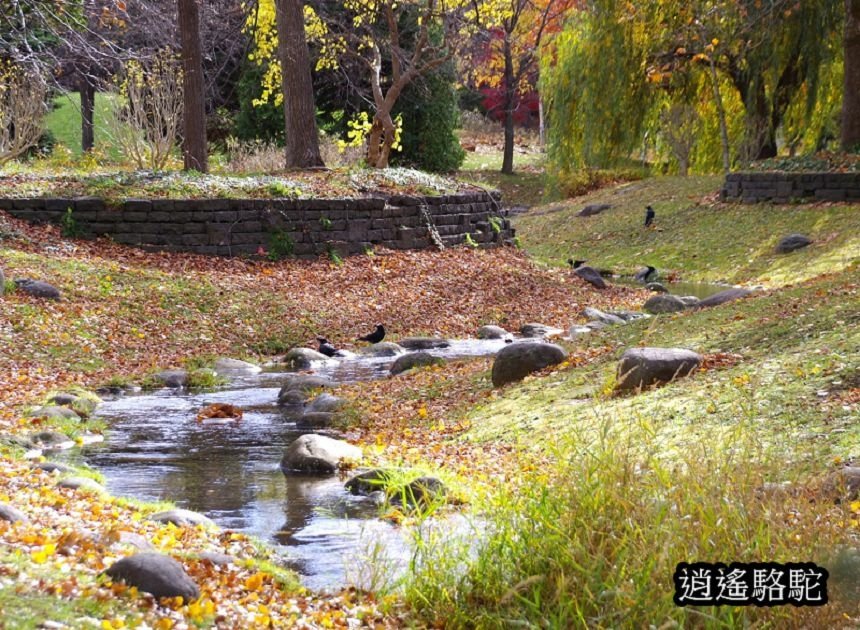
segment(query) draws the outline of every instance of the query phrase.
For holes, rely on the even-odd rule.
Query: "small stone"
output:
[[[218,527],[213,521],[204,515],[190,510],[178,508],[150,515],[149,520],[162,523],[171,523],[178,527],[203,525],[207,527]]]
[[[57,288],[45,282],[28,279],[15,279],[16,287],[23,292],[36,297],[56,300],[60,299],[60,293]]]
[[[16,508],[4,503],[0,503],[0,520],[14,523],[15,522],[25,522],[29,520],[25,514]]]
[[[426,352],[413,352],[398,357],[392,365],[389,372],[394,376],[415,368],[443,364],[445,363],[444,359],[434,356]]]
[[[91,478],[85,477],[68,477],[58,481],[56,485],[58,487],[78,490],[82,490],[90,492],[104,493],[107,490],[103,486]]]
[[[491,325],[485,325],[478,328],[476,335],[478,339],[488,340],[489,339],[504,339],[509,333],[502,327]]]
[[[445,497],[447,493],[447,489],[442,481],[434,477],[425,476],[415,479],[404,487],[401,492],[393,496],[391,501],[400,503],[412,507],[425,507],[431,503]]]
[[[446,339],[427,337],[412,337],[399,340],[398,345],[408,350],[424,350],[446,348],[450,346],[450,342]]]
[[[79,396],[69,393],[58,393],[52,397],[49,401],[50,404],[61,406],[66,405],[70,405],[76,401],[79,400]]]
[[[300,429],[322,429],[332,427],[335,423],[337,416],[331,412],[310,412],[302,415],[296,422],[296,427]]]
[[[39,448],[58,449],[66,449],[74,446],[74,442],[65,434],[53,431],[43,431],[30,434],[29,438],[32,445]]]
[[[345,487],[351,494],[367,496],[374,492],[384,490],[391,478],[393,472],[385,469],[377,468],[360,473],[352,477],[345,483]]]
[[[590,334],[594,330],[587,326],[573,325],[569,330],[569,337],[575,337]]]
[[[776,247],[776,252],[780,254],[786,254],[808,246],[814,242],[808,237],[801,234],[790,234],[780,239]]]
[[[49,461],[45,461],[34,464],[33,468],[49,473],[59,472],[60,473],[66,473],[71,472],[75,469],[67,465],[61,463]]]
[[[182,597],[185,602],[189,602],[199,597],[199,589],[186,572],[181,564],[169,556],[156,553],[139,553],[119,560],[104,572],[115,581],[122,581],[152,595],[157,598],[168,597]]]
[[[81,420],[80,416],[73,410],[66,407],[51,405],[34,408],[25,414],[31,418],[38,418],[52,420]]]
[[[214,551],[204,551],[199,554],[199,559],[205,561],[209,562],[214,565],[221,566],[225,566],[235,564],[236,560],[234,556]]]
[[[650,282],[645,285],[645,288],[653,292],[658,293],[667,293],[667,288],[662,284],[658,282]]]
[[[307,410],[309,412],[334,412],[343,408],[346,404],[346,400],[328,393],[322,393],[311,401],[308,405]]]

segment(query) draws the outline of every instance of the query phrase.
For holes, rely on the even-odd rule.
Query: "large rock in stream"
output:
[[[284,405],[303,404],[307,399],[311,392],[317,389],[329,388],[333,386],[333,382],[321,376],[307,375],[294,375],[285,381],[278,394],[278,405]]]
[[[701,308],[717,306],[748,296],[753,292],[748,289],[739,287],[735,287],[717,293],[703,299],[699,300],[695,306]]]
[[[359,461],[362,457],[361,449],[344,441],[317,434],[307,434],[301,436],[288,446],[280,463],[280,468],[285,475],[289,474],[300,473],[334,474],[342,461],[347,460]]]
[[[199,589],[179,562],[168,556],[156,553],[139,553],[119,560],[108,568],[105,572],[112,580],[124,582],[152,595],[157,598],[181,596],[185,602],[189,602],[199,597]]]
[[[379,357],[387,357],[396,356],[404,353],[405,349],[396,343],[383,341],[359,349],[357,353],[364,356]]]
[[[398,344],[402,347],[408,350],[424,350],[446,348],[450,346],[450,342],[446,339],[430,337],[413,337],[409,338],[405,338],[398,341]]]
[[[689,307],[682,299],[674,295],[661,293],[652,296],[647,300],[643,306],[643,310],[652,314],[662,314],[678,312],[685,310]]]
[[[262,368],[254,364],[240,360],[231,358],[225,358],[223,357],[216,360],[214,367],[216,374],[223,377],[233,377],[254,375],[262,371]]]
[[[284,357],[283,362],[293,369],[308,369],[315,363],[328,361],[330,358],[317,351],[308,348],[298,347],[290,350]]]
[[[702,361],[702,356],[688,349],[674,348],[660,348],[646,347],[629,349],[622,356],[618,366],[618,372],[616,388],[620,390],[629,390],[642,389],[655,385],[667,383],[677,378],[685,377],[693,372],[698,368]]]
[[[435,365],[444,364],[445,360],[439,357],[436,357],[427,352],[411,352],[397,358],[390,368],[391,375],[397,375],[414,368],[421,367],[425,367]]]
[[[508,331],[501,327],[493,325],[485,325],[478,328],[476,335],[478,339],[486,340],[495,339],[503,339],[509,335]]]
[[[536,342],[524,342],[508,345],[497,353],[492,370],[492,382],[495,387],[499,387],[508,383],[519,381],[532,373],[562,362],[567,358],[568,354],[563,348],[555,344]]]

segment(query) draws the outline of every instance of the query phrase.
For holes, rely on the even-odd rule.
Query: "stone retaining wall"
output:
[[[782,203],[805,201],[860,201],[860,173],[756,173],[742,172],[728,174],[721,190],[721,200],[726,201],[740,201],[744,203],[753,203],[767,201]]]
[[[295,256],[310,257],[331,251],[344,255],[363,252],[375,245],[396,249],[421,249],[433,246],[428,220],[445,245],[457,245],[466,242],[466,235],[481,246],[501,244],[515,236],[505,211],[501,207],[498,193],[475,192],[433,197],[415,196],[394,196],[383,198],[308,200],[206,199],[184,200],[156,199],[129,199],[112,206],[97,198],[55,199],[48,198],[0,199],[0,208],[19,218],[34,222],[61,223],[70,208],[74,226],[84,236],[108,236],[118,243],[165,251],[181,251],[223,256],[254,255],[261,247],[269,251],[275,242]]]

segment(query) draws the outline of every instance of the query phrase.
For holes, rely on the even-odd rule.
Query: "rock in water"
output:
[[[505,329],[498,326],[490,325],[486,325],[480,327],[477,331],[476,335],[478,339],[486,340],[487,339],[502,339],[506,337],[508,333]]]
[[[174,370],[164,370],[153,375],[154,379],[165,387],[177,389],[186,386],[188,382],[188,371],[181,369]]]
[[[808,246],[813,242],[809,237],[801,234],[792,234],[784,237],[779,241],[776,247],[776,252],[782,254],[789,253]]]
[[[418,367],[423,367],[445,363],[444,359],[434,356],[426,352],[413,352],[398,357],[392,365],[389,372],[393,375],[397,375],[408,370]]]
[[[362,472],[352,477],[345,483],[345,487],[351,494],[356,495],[367,496],[376,491],[384,491],[394,473],[385,469],[377,468]]]
[[[605,289],[608,285],[598,271],[592,267],[588,266],[580,266],[573,270],[577,276],[599,289]]]
[[[215,372],[220,376],[228,377],[233,376],[243,376],[256,374],[263,370],[258,366],[241,360],[223,357],[216,360],[214,367]]]
[[[669,294],[656,294],[648,299],[643,306],[643,310],[652,314],[661,314],[677,312],[685,310],[688,306],[679,297]]]
[[[104,572],[115,581],[122,581],[143,591],[152,594],[155,598],[181,596],[185,602],[189,602],[199,597],[199,589],[186,572],[181,564],[169,556],[156,553],[139,553],[119,560]]]
[[[645,288],[653,292],[658,293],[666,293],[667,291],[666,287],[662,284],[658,282],[648,282]]]
[[[287,364],[294,369],[306,369],[311,367],[314,362],[323,362],[328,360],[328,357],[321,353],[311,349],[302,347],[291,349],[284,357],[283,362]]]
[[[339,465],[343,460],[359,460],[363,457],[361,449],[343,441],[316,434],[307,434],[301,436],[289,445],[285,452],[280,464],[281,469],[284,474],[299,473],[311,473],[332,474],[336,472]]]
[[[450,342],[446,339],[427,337],[414,337],[399,340],[398,344],[402,347],[408,350],[424,350],[442,348],[446,348],[450,346]]]
[[[60,293],[57,288],[45,282],[28,279],[15,279],[15,285],[23,292],[36,297],[55,300],[60,299]]]
[[[616,389],[625,390],[646,388],[654,385],[667,383],[675,379],[689,375],[698,368],[702,361],[702,356],[688,349],[672,348],[652,348],[646,347],[627,350],[622,356],[619,363]]]
[[[543,338],[555,336],[563,334],[563,330],[550,326],[538,323],[527,323],[520,327],[520,333],[523,337],[532,338]]]
[[[311,401],[308,405],[306,411],[316,413],[323,412],[332,413],[341,409],[346,405],[346,400],[342,398],[326,393],[322,393]]]
[[[527,342],[508,345],[498,352],[495,359],[492,370],[492,384],[497,387],[521,380],[532,373],[561,362],[567,358],[568,354],[563,348],[554,344],[534,342]]]
[[[710,307],[719,305],[745,297],[753,292],[750,290],[738,287],[719,292],[701,300],[694,306],[701,307]]]
[[[396,356],[405,352],[405,349],[396,343],[382,341],[362,348],[358,350],[359,355],[378,357],[383,357]]]

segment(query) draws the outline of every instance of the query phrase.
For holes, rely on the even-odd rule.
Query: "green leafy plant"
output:
[[[294,242],[287,231],[281,229],[277,229],[269,235],[268,259],[272,261],[277,261],[293,255],[294,251]]]
[[[502,228],[503,222],[502,218],[497,216],[490,216],[489,219],[489,223],[492,230],[496,233],[500,233]]]
[[[327,247],[327,254],[332,263],[339,266],[343,263],[343,258],[333,246],[329,245]]]
[[[272,197],[287,198],[293,198],[297,197],[299,192],[297,188],[288,185],[282,182],[273,182],[268,185],[267,190]]]
[[[80,236],[83,233],[81,229],[73,215],[73,211],[71,207],[68,207],[62,218],[60,223],[61,227],[61,233],[64,237],[71,238]]]
[[[465,238],[465,244],[470,247],[472,248],[476,248],[478,247],[478,243],[474,241],[471,235],[472,234],[466,233]]]
[[[328,231],[332,229],[332,221],[324,215],[319,218],[319,222],[323,229],[324,230]]]

